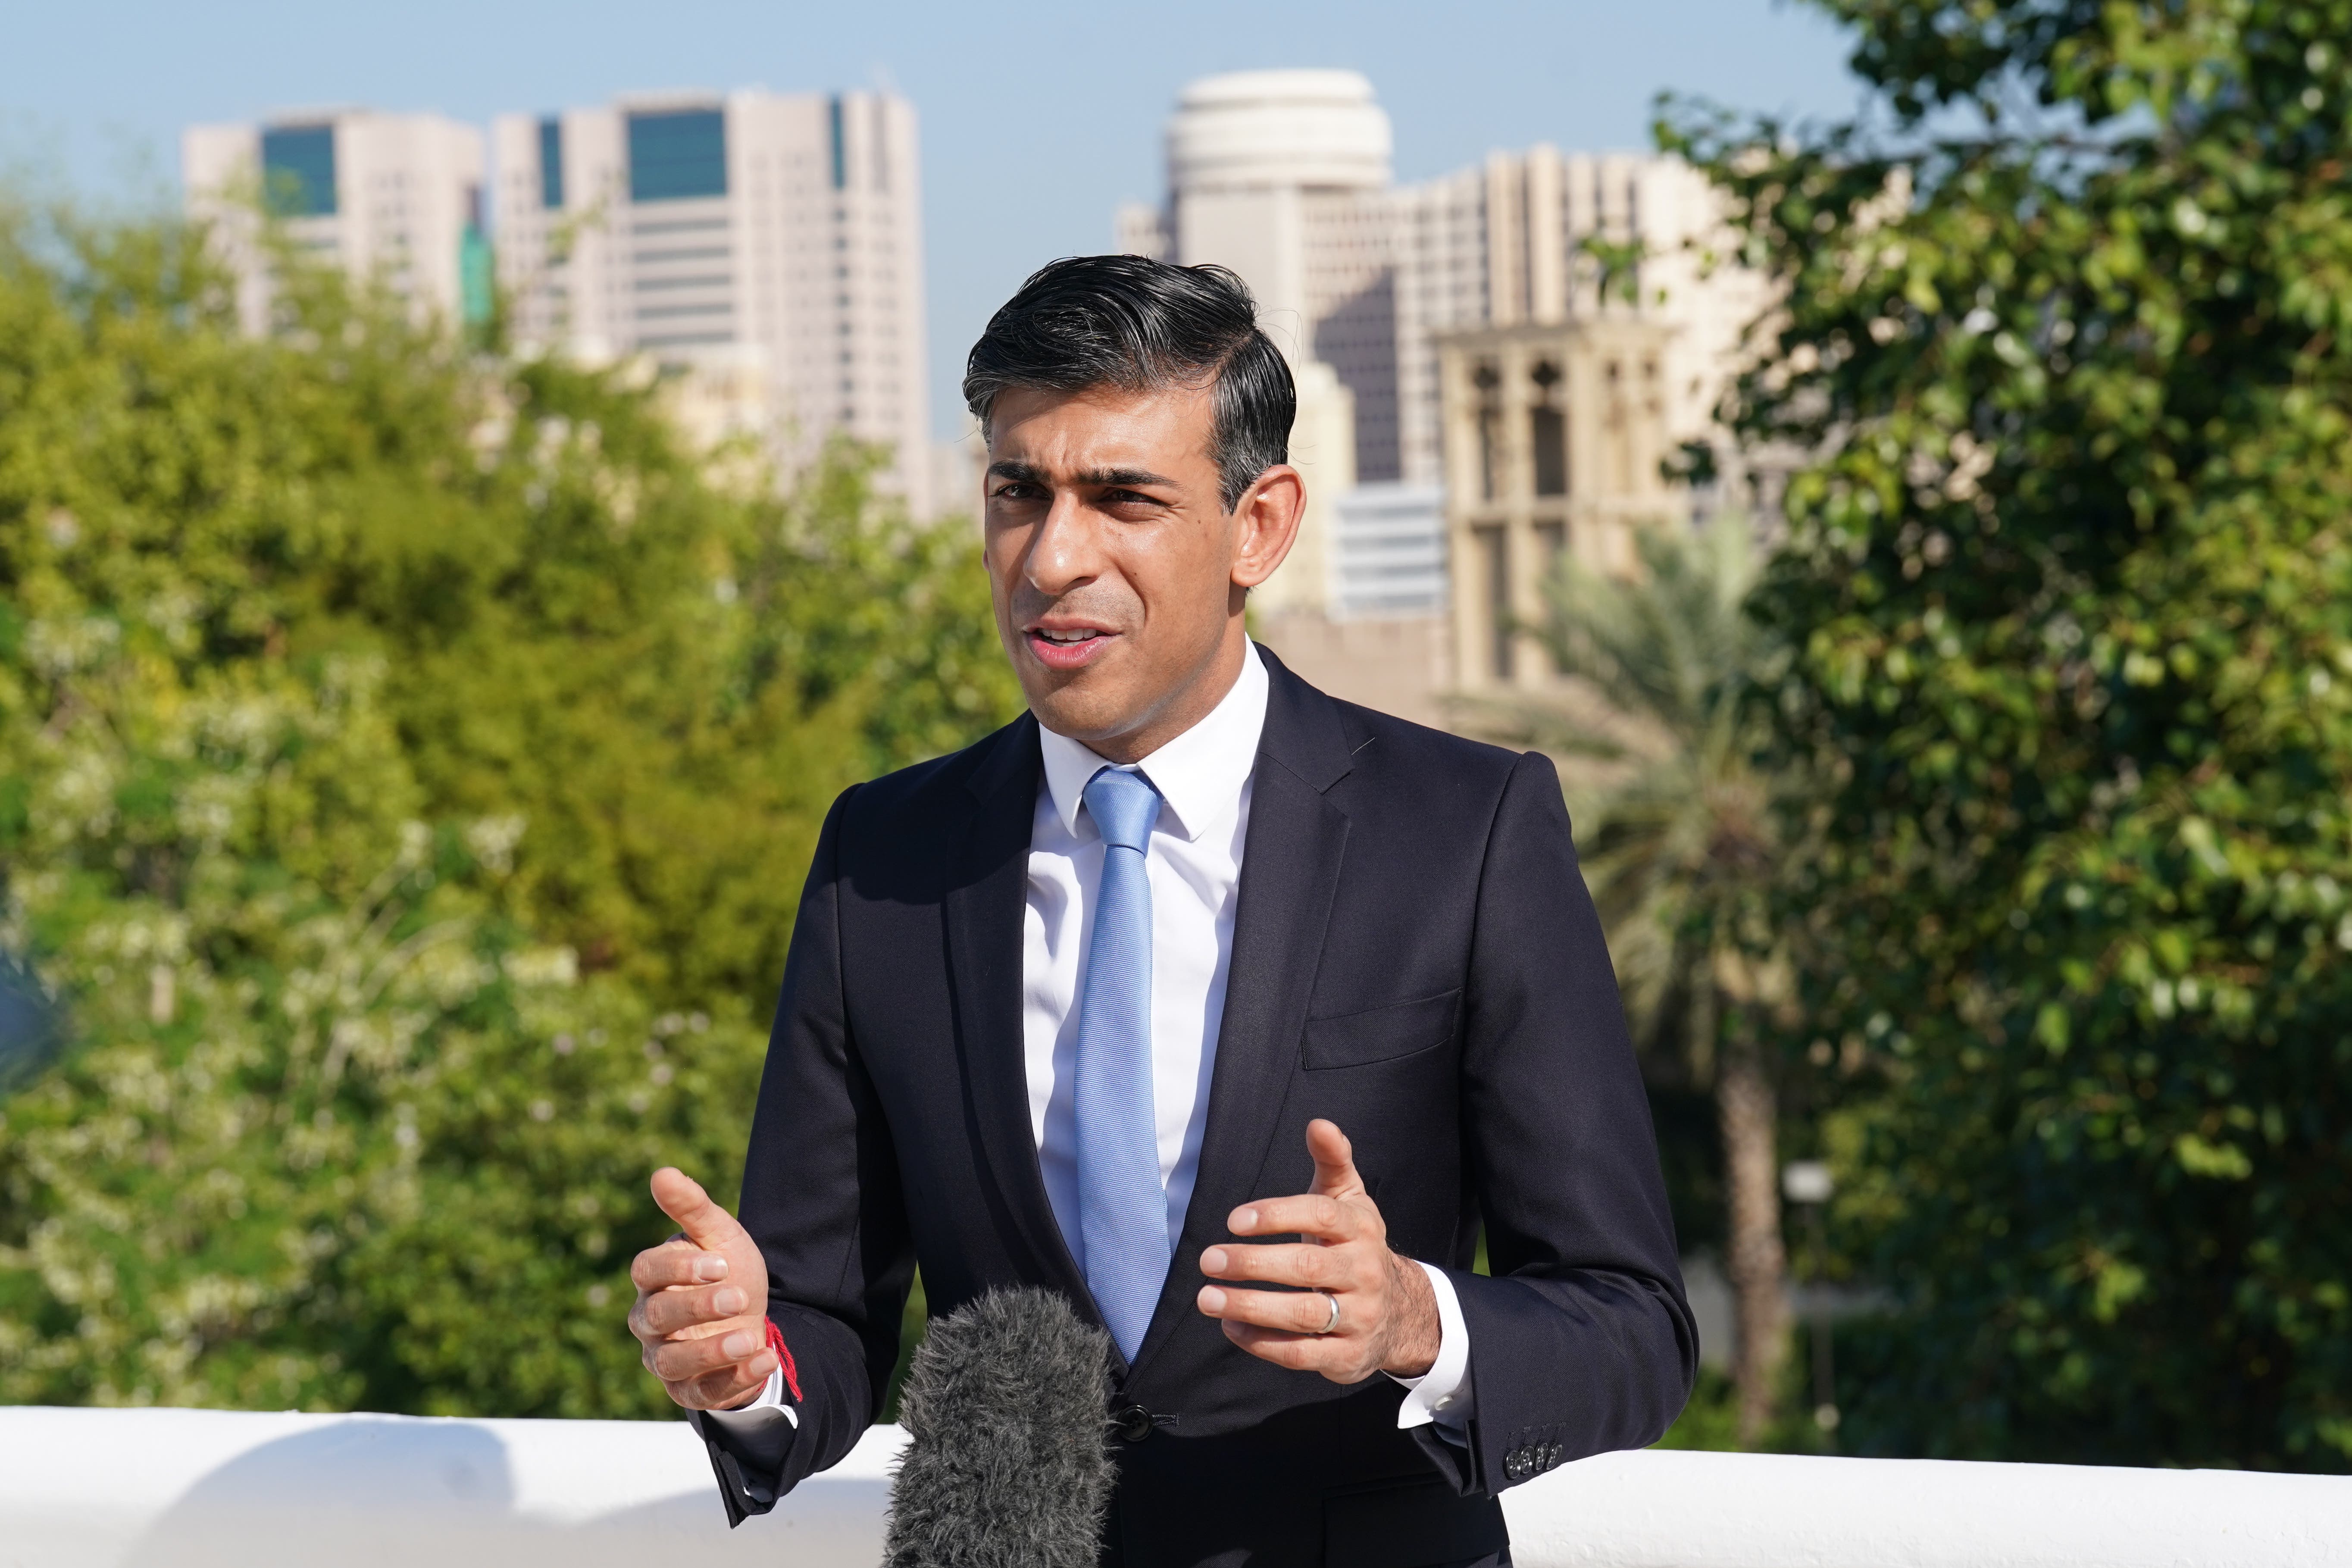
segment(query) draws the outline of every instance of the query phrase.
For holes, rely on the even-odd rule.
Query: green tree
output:
[[[198,236],[171,225],[88,226],[9,212],[0,230],[0,938],[60,1002],[70,1042],[65,1059],[0,1104],[0,1399],[649,1415],[662,1405],[619,1323],[626,1256],[670,1228],[644,1194],[646,1173],[670,1160],[733,1185],[783,946],[820,815],[840,787],[999,723],[1013,706],[966,530],[914,528],[870,493],[871,454],[836,447],[786,496],[680,448],[651,389],[622,376],[476,353],[325,274],[288,264],[281,332],[242,337]]]
[[[1638,570],[1623,578],[1595,574],[1567,558],[1550,587],[1551,617],[1540,633],[1559,671],[1590,683],[1622,721],[1608,732],[1580,724],[1545,735],[1551,744],[1617,763],[1612,779],[1582,814],[1581,851],[1636,1034],[1653,1069],[1712,1089],[1723,1159],[1727,1274],[1736,1293],[1736,1437],[1744,1447],[1761,1442],[1774,1423],[1789,1337],[1778,1179],[1779,1087],[1763,1015],[1789,1001],[1789,965],[1775,927],[1770,894],[1787,864],[1776,808],[1792,794],[1794,781],[1773,769],[1769,721],[1755,702],[1786,665],[1779,642],[1746,613],[1757,570],[1748,522],[1726,513],[1695,534],[1664,524],[1637,531]]]
[[[2263,0],[2189,0],[2176,5],[1826,0],[1857,35],[1854,66],[1876,95],[1866,122],[1811,131],[1681,106],[1664,129],[1727,193],[1745,258],[1783,290],[1736,411],[1747,437],[1814,454],[1787,489],[1790,536],[1759,600],[1798,654],[1779,700],[1788,738],[1836,773],[1824,855],[1789,906],[1808,919],[1807,1010],[1822,1040],[1885,1085],[1841,1122],[1851,1201],[1840,1219],[1903,1310],[1864,1347],[1846,1434],[1869,1452],[2344,1469],[2352,1448],[2352,7]]]

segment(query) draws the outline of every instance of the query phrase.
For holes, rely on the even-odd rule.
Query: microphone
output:
[[[1108,1448],[1110,1340],[1103,1330],[1085,1324],[1063,1295],[1037,1289],[988,1291],[933,1325],[914,1355],[901,1394],[899,1420],[910,1436],[893,1477],[883,1562],[886,1568],[1096,1568],[1116,1471]]]

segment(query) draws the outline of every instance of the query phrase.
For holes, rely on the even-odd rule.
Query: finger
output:
[[[743,1406],[761,1392],[778,1364],[772,1353],[764,1350],[745,1363],[703,1377],[671,1385],[672,1398],[689,1408],[727,1409]]]
[[[712,1200],[701,1185],[675,1167],[664,1167],[654,1173],[650,1186],[656,1202],[685,1231],[687,1238],[699,1247],[717,1249],[733,1241],[741,1230],[734,1216]]]
[[[1290,1334],[1324,1338],[1344,1333],[1349,1326],[1345,1299],[1341,1294],[1318,1291],[1285,1292],[1242,1289],[1229,1289],[1208,1284],[1198,1294],[1198,1305],[1203,1314],[1234,1324],[1249,1325]],[[1333,1302],[1340,1303],[1339,1323],[1325,1333],[1325,1326],[1331,1322]]]
[[[1306,1134],[1307,1146],[1316,1167],[1316,1176],[1309,1191],[1313,1193],[1339,1198],[1365,1194],[1366,1188],[1353,1163],[1351,1142],[1333,1121],[1318,1118],[1308,1122]]]
[[[716,1253],[702,1249],[688,1241],[674,1239],[636,1254],[629,1271],[632,1282],[640,1291],[653,1291],[673,1287],[711,1283],[726,1279],[729,1268],[726,1258]]]
[[[1204,1275],[1220,1279],[1265,1281],[1317,1289],[1350,1289],[1362,1288],[1358,1249],[1318,1244],[1262,1244],[1212,1247],[1202,1253],[1200,1267]]]
[[[733,1284],[694,1288],[674,1288],[647,1295],[641,1307],[642,1321],[656,1336],[666,1336],[731,1319],[747,1312],[750,1303],[745,1290]]]
[[[674,1338],[648,1347],[646,1363],[665,1383],[681,1383],[698,1380],[749,1362],[765,1348],[765,1336],[747,1326],[722,1333],[695,1337]]]
[[[1335,1241],[1353,1240],[1360,1232],[1364,1221],[1351,1207],[1328,1195],[1310,1194],[1257,1200],[1235,1211],[1229,1218],[1229,1228],[1235,1236],[1272,1236],[1297,1234]]]

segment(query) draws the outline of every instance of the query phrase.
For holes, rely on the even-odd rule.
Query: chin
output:
[[[1087,680],[1081,677],[1049,677],[1027,688],[1030,709],[1041,723],[1054,731],[1084,742],[1091,737],[1119,732],[1122,705],[1101,689],[1102,682]]]

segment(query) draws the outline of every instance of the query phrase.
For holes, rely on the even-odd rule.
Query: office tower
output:
[[[928,425],[919,166],[914,110],[902,100],[877,93],[786,95],[742,92],[625,96],[613,105],[494,121],[499,279],[513,302],[519,340],[593,359],[646,354],[679,382],[675,405],[698,435],[752,434],[794,465],[835,430],[891,449],[882,483],[928,516],[932,463]]]
[[[1167,195],[1162,208],[1123,207],[1115,219],[1118,249],[1190,264],[1213,262],[1231,268],[1251,287],[1266,330],[1291,363],[1300,399],[1292,455],[1308,480],[1308,510],[1288,563],[1254,597],[1262,613],[1326,615],[1335,600],[1343,549],[1337,500],[1363,481],[1389,480],[1395,473],[1393,316],[1384,237],[1391,143],[1390,124],[1361,75],[1340,70],[1265,70],[1207,78],[1185,87],[1166,132]]]
[[[491,306],[491,258],[483,226],[484,147],[477,129],[432,114],[389,114],[346,110],[289,114],[258,124],[190,126],[182,136],[183,182],[190,216],[211,223],[222,253],[237,278],[240,314],[249,331],[260,331],[268,322],[271,285],[259,227],[263,206],[280,219],[295,247],[341,264],[354,278],[379,281],[412,301],[418,310],[454,323],[484,321]]]

